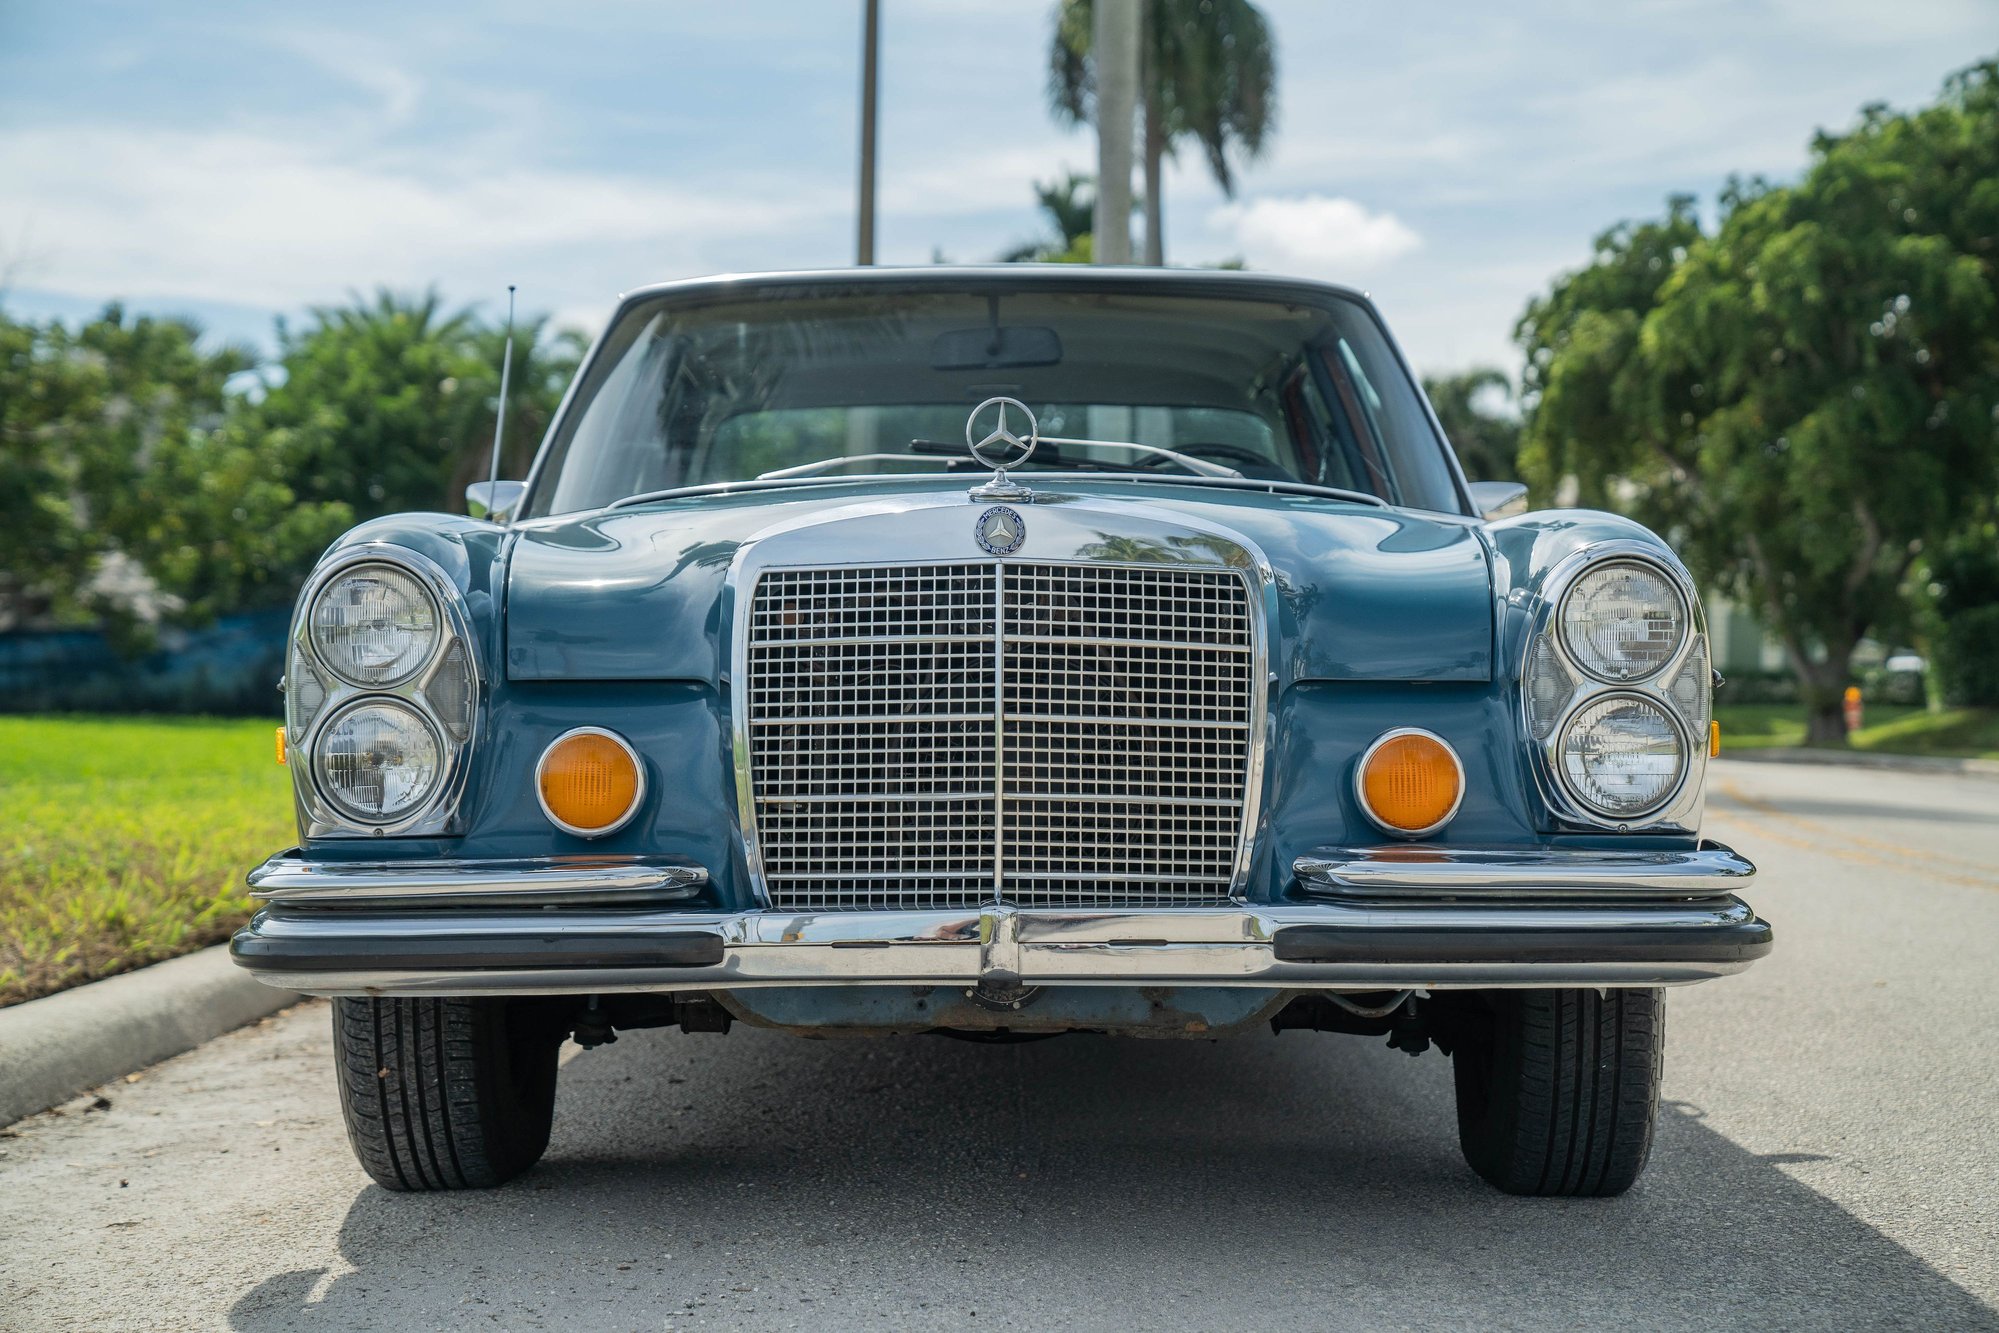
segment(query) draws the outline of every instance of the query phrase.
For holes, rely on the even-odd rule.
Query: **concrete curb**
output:
[[[54,1106],[79,1093],[184,1051],[298,1001],[302,996],[262,985],[228,959],[227,946],[219,946],[0,1010],[0,1127]]]
[[[1880,754],[1861,751],[1843,751],[1799,747],[1789,748],[1724,750],[1720,759],[1768,763],[1832,765],[1873,769],[1994,778],[1999,778],[1999,760]]]

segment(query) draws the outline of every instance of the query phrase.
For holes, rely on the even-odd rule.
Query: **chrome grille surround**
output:
[[[1027,549],[1008,557],[925,559],[935,541],[897,542],[893,526],[874,529],[869,547],[920,559],[866,564],[792,563],[782,537],[736,569],[736,733],[739,794],[752,875],[763,903],[783,911],[966,908],[995,903],[1032,907],[1216,906],[1240,893],[1247,866],[1266,727],[1263,563],[1247,548],[1194,528],[1200,553],[1138,542],[1050,542],[1048,510],[1035,507]],[[962,552],[977,514],[960,502],[898,515],[930,532],[940,515],[963,529]],[[1141,559],[1092,559],[1106,548]],[[1036,559],[1037,545],[1071,558]]]

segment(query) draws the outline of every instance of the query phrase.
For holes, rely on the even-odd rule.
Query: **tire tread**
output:
[[[1492,1022],[1490,1034],[1456,1056],[1461,1145],[1470,1166],[1491,1183],[1506,1192],[1544,1196],[1612,1195],[1631,1187],[1649,1155],[1663,1064],[1663,996],[1657,989],[1498,991],[1486,999]]]
[[[490,1187],[504,1182],[530,1167],[545,1151],[552,1116],[557,1037],[509,1028],[506,1001],[456,998],[337,999],[332,1010],[336,1066],[347,1133],[360,1165],[379,1185],[399,1192]]]

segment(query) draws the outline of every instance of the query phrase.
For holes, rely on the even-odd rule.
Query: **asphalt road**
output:
[[[1755,903],[1778,927],[1778,953],[1745,976],[1672,993],[1663,1120],[1648,1175],[1622,1200],[1536,1201],[1500,1197],[1465,1171],[1454,1141],[1446,1060],[1403,1056],[1368,1040],[1300,1033],[1197,1043],[1074,1038],[1006,1048],[915,1038],[817,1043],[739,1029],[726,1037],[636,1032],[567,1065],[549,1158],[501,1191],[455,1196],[395,1196],[370,1186],[350,1158],[333,1096],[326,1006],[310,1003],[107,1089],[108,1109],[79,1102],[0,1136],[0,1329],[241,1329],[842,1327],[1377,1328],[1999,1328],[1999,782],[1844,769],[1718,765],[1709,825],[1763,864]]]

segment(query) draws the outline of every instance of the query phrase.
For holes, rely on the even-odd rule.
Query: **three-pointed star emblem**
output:
[[[1033,455],[1039,442],[1038,421],[1031,409],[1017,399],[993,396],[977,405],[968,416],[965,431],[967,445],[974,457],[987,466],[998,469],[1022,465]],[[1009,408],[1023,420],[1027,428],[1025,435],[1016,434],[1012,427]],[[992,421],[992,428],[982,437],[976,436],[982,420],[988,418]],[[1007,451],[1016,449],[1021,451],[1017,458],[1007,456]]]
[[[1002,505],[989,508],[981,514],[975,526],[974,536],[979,546],[989,554],[1006,556],[1019,549],[1025,538],[1025,524],[1020,514],[1010,507]]]

